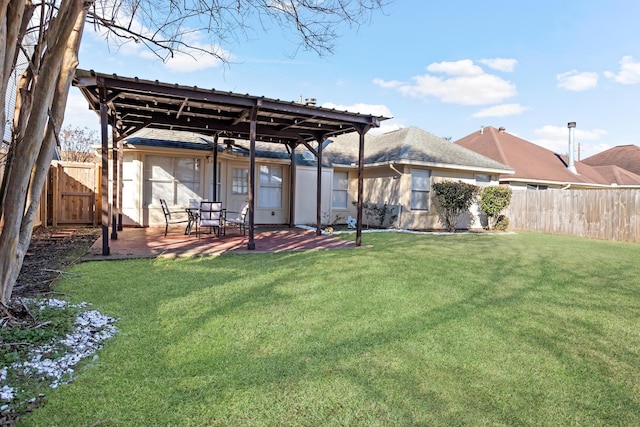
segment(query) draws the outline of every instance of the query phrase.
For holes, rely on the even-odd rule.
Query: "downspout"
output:
[[[566,190],[570,188],[572,184],[571,183],[567,183],[564,187],[561,188],[561,190]]]
[[[399,208],[398,213],[397,227],[400,228],[401,222],[402,209],[402,205],[400,202],[398,205]],[[391,162],[389,165],[392,170],[398,174],[398,176],[393,178],[399,178],[404,174],[401,172],[397,169],[395,167]]]

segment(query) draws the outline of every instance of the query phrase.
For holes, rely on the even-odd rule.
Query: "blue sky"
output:
[[[527,2],[492,0],[413,1],[396,0],[381,13],[375,13],[371,22],[357,29],[341,28],[333,54],[322,57],[299,49],[291,36],[275,26],[266,32],[256,32],[250,41],[242,39],[223,47],[231,62],[226,66],[205,57],[196,62],[185,56],[164,63],[148,54],[140,45],[130,44],[118,49],[110,46],[89,28],[85,33],[80,54],[80,68],[121,75],[262,96],[291,101],[313,97],[319,105],[365,113],[381,114],[393,118],[383,122],[383,129],[415,126],[437,135],[457,140],[485,126],[505,127],[508,132],[562,154],[566,153],[568,146],[567,122],[577,121],[576,140],[580,145],[580,157],[584,158],[616,145],[640,144],[640,30],[637,23],[640,18],[640,3],[636,0],[564,0]],[[78,91],[73,88],[64,125],[98,127],[97,115],[88,111]],[[196,39],[194,43],[205,43],[205,38]]]

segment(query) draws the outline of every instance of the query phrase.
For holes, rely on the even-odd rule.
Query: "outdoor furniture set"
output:
[[[186,220],[182,211],[170,211],[167,203],[165,199],[160,199],[165,219],[165,238],[168,232],[169,225],[186,223],[184,235],[190,235],[195,226],[195,235],[200,238],[203,228],[209,227],[209,234],[215,233],[219,238],[221,232],[225,236],[227,226],[237,227],[245,236],[248,217],[249,206],[247,202],[240,212],[232,212],[222,208],[222,203],[205,200],[190,199],[189,206],[185,209],[187,216]],[[181,217],[176,217],[179,212]]]

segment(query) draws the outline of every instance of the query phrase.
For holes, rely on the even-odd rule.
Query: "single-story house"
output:
[[[511,167],[516,173],[499,176],[500,185],[507,185],[514,190],[525,189],[591,189],[617,187],[640,188],[640,176],[634,173],[616,166],[595,167],[585,162],[575,160],[571,168],[571,159],[506,132],[505,127],[496,128],[489,126],[483,128],[456,141],[455,144],[486,156]]]
[[[164,219],[159,200],[165,198],[173,210],[184,209],[191,198],[221,201],[227,210],[238,212],[247,200],[247,177],[249,172],[248,141],[240,139],[219,140],[217,156],[213,155],[214,145],[212,139],[197,133],[156,129],[144,129],[123,141],[123,224],[144,226],[164,224]],[[379,135],[366,134],[365,139],[364,162],[364,183],[365,221],[373,227],[383,214],[388,217],[379,224],[411,229],[441,229],[430,199],[431,185],[440,180],[459,180],[481,186],[498,185],[498,177],[513,172],[509,167],[417,128],[411,127]],[[255,198],[255,224],[290,224],[292,211],[295,224],[314,224],[317,216],[316,205],[317,159],[306,147],[302,146],[295,151],[295,176],[291,176],[290,156],[286,146],[256,141],[256,166],[257,186]],[[356,217],[358,173],[359,134],[351,133],[324,140],[322,152],[322,223],[327,224],[345,224],[349,217]],[[296,180],[294,209],[290,210],[289,191],[292,179]],[[459,225],[480,227],[480,222]],[[213,179],[214,169],[218,177]]]
[[[640,147],[635,145],[630,144],[613,147],[607,150],[582,160],[586,164],[596,167],[616,166],[632,173],[640,175]]]

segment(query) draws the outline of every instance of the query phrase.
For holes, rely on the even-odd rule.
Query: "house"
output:
[[[164,224],[164,217],[160,204],[160,198],[166,199],[172,210],[182,209],[189,205],[189,199],[204,199],[222,201],[225,209],[239,213],[248,198],[249,163],[247,141],[228,139],[218,146],[217,163],[214,168],[214,145],[212,138],[193,132],[158,129],[145,129],[124,140],[123,149],[123,189],[122,212],[124,225],[144,226]],[[256,172],[258,176],[256,193],[255,224],[289,224],[289,203],[288,198],[290,182],[290,157],[282,145],[256,142]],[[214,169],[218,177],[214,182]]]
[[[513,135],[506,132],[505,128],[496,128],[489,126],[466,136],[455,142],[456,145],[469,149],[505,164],[514,169],[515,173],[510,175],[501,175],[499,179],[501,185],[507,185],[514,190],[523,189],[588,189],[620,187],[640,188],[640,176],[613,166],[595,167],[585,162],[579,161],[572,162],[576,172],[572,172],[571,159]]]
[[[640,147],[635,145],[623,145],[611,148],[603,152],[594,155],[586,159],[582,160],[584,163],[595,167],[611,166],[613,165],[635,174],[640,175]]]
[[[126,139],[123,146],[123,193],[130,196],[123,199],[124,224],[142,226],[164,224],[159,198],[165,198],[176,209],[187,206],[190,198],[218,199],[230,211],[239,211],[247,199],[247,177],[249,172],[248,141],[239,139],[224,140],[218,146],[216,169],[217,178],[214,183],[214,144],[210,138],[197,133],[156,129],[145,129]],[[378,224],[413,229],[434,229],[441,228],[429,197],[432,183],[443,180],[458,180],[482,186],[498,184],[498,176],[512,173],[511,169],[500,163],[414,127],[378,135],[366,134],[364,156],[363,199],[365,203],[365,221],[370,225],[378,225],[375,213],[385,215],[381,209],[388,209],[386,222]],[[286,146],[256,141],[256,160],[257,188],[255,198],[255,224],[290,224],[292,212],[296,224],[315,224],[317,215],[316,206],[317,159],[304,145],[295,150],[295,176],[291,177],[291,161]],[[356,216],[358,174],[359,134],[351,133],[323,141],[322,191],[321,200],[323,224],[346,223],[348,218]],[[290,191],[292,178],[296,181],[293,210],[290,209]]]
[[[377,207],[389,205],[398,207],[397,219],[393,225],[405,229],[442,229],[437,214],[433,208],[430,195],[432,183],[448,180],[461,181],[480,186],[498,185],[498,177],[513,173],[512,169],[494,160],[464,148],[416,127],[409,127],[378,135],[367,135],[364,156],[364,201]],[[335,138],[336,143],[328,145],[324,152],[333,169],[332,196],[331,203],[333,215],[347,216],[353,213],[352,201],[356,198],[355,192],[357,181],[357,135],[345,134]],[[472,209],[475,221],[471,223],[469,217],[463,218],[458,227],[463,228],[480,228],[479,208],[475,205]]]

